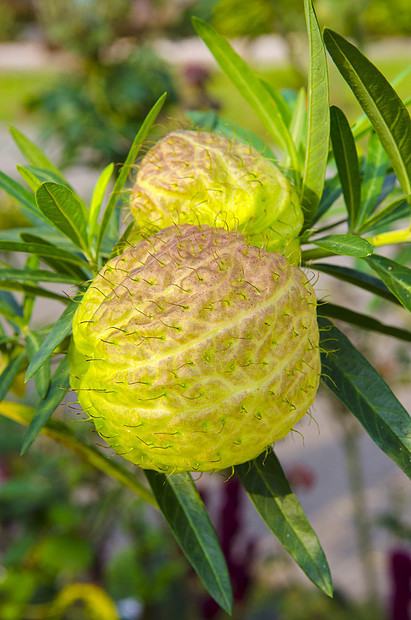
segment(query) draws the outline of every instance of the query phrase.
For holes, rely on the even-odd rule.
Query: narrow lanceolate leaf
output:
[[[282,115],[276,103],[260,80],[223,37],[218,34],[210,25],[197,18],[193,18],[193,24],[196,31],[210,50],[219,65],[257,115],[274,140],[289,156],[297,179],[299,179],[299,164],[297,151],[288,129],[283,120]]]
[[[364,221],[371,216],[378,202],[382,190],[388,167],[389,161],[382,145],[377,135],[373,132],[370,136],[364,173],[364,176],[361,188],[361,206],[356,221],[357,227],[361,227]]]
[[[0,402],[4,399],[20,369],[26,353],[22,352],[10,361],[8,365],[0,375]]]
[[[60,283],[73,284],[73,285],[82,283],[77,277],[74,277],[67,274],[60,274],[49,271],[41,270],[31,270],[27,269],[23,270],[12,268],[8,268],[0,269],[0,282],[4,280],[15,280],[19,282],[26,282],[30,283],[39,282],[47,282]]]
[[[74,437],[72,431],[64,424],[58,421],[50,420],[42,427],[41,433],[61,444],[78,456],[91,466],[101,471],[132,491],[142,499],[150,503],[156,508],[158,508],[156,503],[150,491],[139,481],[135,475],[115,461],[111,460],[104,456],[93,446],[88,445]],[[34,412],[33,408],[14,402],[3,402],[0,402],[0,415],[24,425],[29,425],[33,417]]]
[[[226,612],[231,613],[232,607],[232,595],[230,581],[226,564],[214,529],[206,509],[189,474],[176,474],[168,476],[146,469],[145,474],[160,508],[169,526],[185,555],[203,582],[212,597]]]
[[[28,254],[35,254],[41,257],[52,257],[63,260],[67,262],[76,264],[84,268],[89,269],[89,264],[78,255],[50,244],[36,243],[31,243],[12,241],[4,241],[0,240],[0,251],[21,252]]]
[[[85,282],[88,278],[88,275],[77,265],[67,261],[58,259],[54,257],[42,255],[42,260],[58,274],[66,274],[81,282]],[[51,249],[59,249],[55,245],[36,235],[29,233],[21,233],[20,236],[23,241],[29,243],[42,244],[47,246]],[[68,251],[67,256],[71,257],[74,255]]]
[[[325,183],[323,192],[318,209],[312,221],[312,227],[319,221],[335,202],[339,198],[342,193],[341,181],[340,180],[338,174],[325,182]]]
[[[305,164],[301,197],[301,201],[304,211],[306,228],[310,225],[314,217],[322,195],[329,149],[330,126],[328,72],[325,48],[311,0],[304,0],[304,4],[310,52],[310,60],[308,94],[308,116]]]
[[[83,249],[87,249],[87,217],[81,202],[76,196],[72,190],[65,186],[51,182],[44,182],[36,192],[36,198],[37,204],[40,210],[48,219],[53,226],[69,238],[74,244]]]
[[[284,122],[287,127],[289,126],[291,119],[291,113],[288,105],[281,93],[269,82],[261,78],[259,78],[261,82],[268,92],[276,104]]]
[[[131,169],[135,162],[139,152],[151,128],[164,104],[166,97],[165,92],[157,101],[151,109],[141,126],[135,138],[125,161],[118,176],[104,212],[100,226],[96,247],[96,254],[98,254],[112,214],[115,208],[128,177]]]
[[[49,171],[59,178],[63,183],[68,184],[61,172],[47,157],[36,144],[15,128],[11,127],[10,132],[18,148],[27,161],[34,166]]]
[[[313,244],[321,248],[332,252],[336,254],[357,257],[369,256],[373,251],[373,247],[371,243],[361,237],[351,234],[339,234],[337,235],[331,235],[318,239],[312,241]]]
[[[305,147],[305,143],[307,128],[306,97],[305,89],[301,88],[298,94],[293,111],[291,122],[289,124],[289,128],[292,138],[297,150],[300,160],[305,159],[303,154]],[[283,159],[283,165],[286,169],[290,164],[289,155]]]
[[[67,298],[62,295],[33,284],[29,284],[8,279],[4,279],[4,280],[0,278],[0,289],[6,291],[20,292],[26,295],[36,297],[42,297],[59,301],[63,303],[67,303]]]
[[[107,166],[106,166],[100,175],[96,183],[91,201],[88,222],[88,234],[89,244],[95,233],[97,225],[98,217],[104,198],[106,190],[114,169],[114,164],[111,163]]]
[[[17,164],[16,167],[19,173],[23,179],[34,193],[38,190],[42,182],[38,178],[32,171],[28,170],[26,166],[24,166]]]
[[[395,200],[376,213],[371,217],[363,222],[359,231],[360,232],[368,231],[374,229],[378,226],[382,226],[385,224],[391,223],[408,215],[409,215],[410,207],[406,200],[411,201],[411,193],[410,195],[401,197]]]
[[[355,269],[324,263],[316,263],[318,262],[312,264],[312,268],[324,273],[328,274],[342,281],[347,282],[381,297],[393,303],[400,304],[398,300],[389,290],[381,280]]]
[[[343,112],[337,106],[331,106],[331,138],[334,156],[342,188],[343,195],[349,218],[350,224],[350,231],[353,231],[358,218],[358,213],[360,208],[361,194],[360,171],[356,147],[349,123]]]
[[[326,29],[324,33],[324,38],[327,48],[337,67],[350,87],[372,124],[382,143],[405,194],[411,193],[411,128],[410,115],[397,93],[381,73],[356,47],[334,31]]]
[[[53,376],[49,388],[48,392],[45,398],[41,400],[35,411],[26,434],[23,440],[21,454],[25,453],[34,441],[65,396],[69,388],[69,365],[67,356],[64,356]]]
[[[57,321],[50,332],[45,339],[31,361],[27,369],[25,381],[27,381],[35,375],[57,347],[71,331],[73,317],[77,307],[78,303],[77,301],[71,301]]]
[[[322,377],[324,382],[342,403],[347,407],[360,422],[373,440],[407,475],[411,478],[411,417],[398,400],[380,375],[342,333],[327,319],[319,316],[319,321],[321,340]]]
[[[17,302],[13,296],[10,292],[2,291],[0,289],[0,314],[13,326],[18,330],[25,326],[25,322],[23,316],[23,309]]]
[[[267,455],[263,454],[252,461],[236,466],[236,471],[244,487],[262,518],[281,543],[313,583],[328,596],[332,596],[332,585],[330,572],[324,552],[314,531],[311,527],[297,498],[291,489],[278,460],[271,449]]]
[[[321,314],[325,316],[345,322],[362,328],[371,331],[383,334],[400,339],[401,340],[411,342],[411,332],[404,329],[389,325],[383,323],[373,317],[353,311],[347,308],[327,302],[321,306]]]
[[[37,217],[37,216],[41,215],[38,210],[35,200],[34,195],[27,190],[23,187],[16,181],[2,172],[0,172],[0,188],[18,201],[29,212]]]
[[[367,263],[380,277],[388,288],[407,310],[411,312],[411,269],[383,256],[374,254],[373,256],[367,258]]]
[[[34,378],[36,389],[39,395],[44,399],[47,395],[50,383],[51,372],[50,367],[50,358],[42,366],[36,374]],[[33,332],[29,331],[26,336],[26,344],[29,361],[30,362],[39,349],[43,341],[43,337],[37,332]]]

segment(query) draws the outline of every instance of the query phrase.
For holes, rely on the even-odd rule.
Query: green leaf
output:
[[[74,264],[63,260],[60,260],[42,255],[42,260],[53,269],[57,273],[69,275],[81,282],[87,281],[90,274],[87,275],[81,268]],[[43,244],[52,248],[59,249],[55,245],[37,236],[30,233],[21,233],[20,236],[23,241],[28,243]]]
[[[313,583],[328,596],[332,596],[332,585],[330,573],[326,558],[315,532],[311,527],[297,498],[291,489],[278,460],[273,451],[269,450],[267,454],[263,454],[254,460],[234,467],[243,485],[263,520],[285,548]]]
[[[411,194],[407,196],[403,196],[393,201],[371,217],[363,222],[359,231],[360,232],[368,231],[375,228],[377,224],[382,226],[386,223],[390,223],[408,215],[410,210],[410,206],[406,201],[411,199]],[[396,212],[396,217],[394,217],[394,212]]]
[[[44,399],[47,395],[50,383],[50,358],[42,366],[36,374],[34,378],[36,389],[39,395]],[[39,349],[43,341],[43,337],[37,332],[28,331],[26,337],[26,344],[29,361],[30,362]]]
[[[118,176],[105,209],[100,226],[96,246],[96,255],[99,254],[100,248],[112,214],[114,210],[124,185],[129,175],[131,167],[134,163],[146,137],[157,117],[166,99],[166,93],[164,93],[157,101],[151,109],[141,126],[135,138],[125,161]]]
[[[35,297],[30,295],[28,296],[26,295],[23,300],[23,314],[25,325],[28,325],[30,321],[34,307]],[[38,256],[32,254],[28,255],[23,273],[27,271],[38,270],[40,260]],[[21,271],[12,269],[8,267],[0,271],[0,276],[4,275],[4,272],[9,272],[10,275],[14,271]],[[35,284],[35,281],[31,280],[27,280],[29,284]],[[13,278],[13,274],[8,276]]]
[[[40,184],[44,182],[53,182],[57,184],[62,184],[67,187],[71,187],[66,182],[62,183],[62,179],[60,175],[56,174],[51,171],[39,167],[27,165],[29,166],[19,166],[19,168],[22,168],[33,175],[37,178]]]
[[[78,278],[66,274],[54,273],[50,271],[40,270],[33,270],[25,269],[23,270],[11,268],[0,269],[0,283],[4,280],[15,280],[19,282],[27,282],[31,283],[38,282],[46,282],[63,283],[77,285],[82,283]]]
[[[38,190],[41,185],[41,182],[36,175],[25,166],[17,164],[16,167],[19,173],[23,179],[34,193]],[[43,216],[43,220],[48,221]]]
[[[0,403],[4,399],[8,392],[14,380],[21,368],[22,363],[25,357],[25,352],[22,352],[12,359],[0,376]]]
[[[69,386],[69,364],[67,356],[64,356],[52,378],[47,395],[40,403],[35,410],[34,414],[22,443],[21,455],[25,453],[34,441],[65,396]]]
[[[77,197],[72,190],[65,186],[50,182],[44,182],[36,192],[36,198],[39,209],[48,219],[53,226],[64,234],[75,244],[84,250],[87,250],[87,221],[82,202]]]
[[[172,532],[188,560],[202,580],[211,596],[226,612],[231,613],[232,607],[232,595],[230,581],[226,564],[214,529],[207,511],[189,474],[176,474],[169,476],[149,470],[145,470],[145,474],[160,508]]]
[[[11,241],[4,241],[0,240],[0,251],[21,252],[31,254],[36,254],[41,257],[51,257],[63,260],[67,262],[76,264],[84,268],[89,269],[89,264],[81,258],[78,255],[54,246],[50,244],[40,243],[31,243]]]
[[[359,287],[383,298],[393,303],[399,304],[400,303],[392,293],[388,289],[383,282],[379,279],[355,269],[324,263],[312,263],[312,268]]]
[[[334,156],[342,188],[345,203],[349,217],[350,223],[350,231],[352,232],[356,224],[361,201],[361,189],[359,165],[356,147],[349,123],[343,112],[337,106],[331,106],[331,138]]]
[[[49,420],[43,427],[41,431],[44,435],[56,441],[71,451],[82,459],[91,466],[110,476],[125,487],[128,488],[138,496],[151,504],[156,508],[158,508],[156,503],[150,491],[142,484],[138,480],[135,475],[115,461],[109,459],[101,454],[94,446],[90,446],[75,438],[72,431],[64,424],[59,421]],[[0,414],[23,425],[29,425],[33,417],[33,409],[19,403],[11,402],[0,402]]]
[[[17,302],[12,294],[8,292],[0,290],[0,315],[4,316],[11,325],[16,327],[18,330],[23,328],[25,324],[23,317],[23,310]]]
[[[270,95],[274,101],[281,115],[283,121],[286,126],[289,127],[291,119],[291,115],[290,110],[284,98],[279,90],[274,87],[271,83],[262,78],[259,78],[260,81]]]
[[[4,280],[0,278],[0,289],[6,291],[11,291],[24,293],[26,295],[36,297],[36,296],[41,297],[52,299],[59,301],[65,304],[67,303],[67,298],[51,291],[35,285],[27,284],[13,280],[4,279]]]
[[[383,186],[389,163],[387,156],[378,137],[375,133],[371,133],[369,141],[363,180],[361,190],[361,206],[357,218],[356,223],[360,230],[364,222],[372,213],[378,202]]]
[[[384,324],[373,317],[353,311],[347,308],[327,302],[321,305],[319,311],[322,315],[348,323],[362,328],[363,329],[380,333],[405,341],[411,342],[411,332],[401,328]]]
[[[330,235],[317,240],[312,240],[313,244],[321,248],[332,252],[336,254],[357,257],[369,256],[373,251],[373,246],[367,240],[352,234],[340,234],[336,235]]]
[[[407,475],[411,478],[411,418],[380,375],[340,331],[327,319],[319,317],[321,354],[324,382],[341,402],[347,407],[360,422],[373,440]]]
[[[57,347],[71,331],[73,317],[79,301],[71,301],[57,321],[50,332],[45,339],[31,361],[27,369],[25,381],[27,381],[35,375]]]
[[[90,205],[90,209],[88,221],[88,235],[89,245],[96,232],[98,217],[104,198],[105,193],[109,182],[114,170],[114,164],[112,163],[106,166],[100,175],[96,183]]]
[[[2,172],[0,170],[0,188],[18,201],[29,213],[34,215],[37,217],[42,217],[42,214],[38,210],[34,196],[17,182]]]
[[[61,172],[46,156],[37,145],[36,145],[16,128],[10,127],[10,132],[18,148],[27,161],[34,166],[52,172],[65,184],[67,183]]]
[[[299,161],[298,154],[290,133],[284,121],[277,105],[260,80],[248,66],[232,48],[228,42],[222,37],[208,24],[198,18],[192,17],[193,25],[197,33],[208,47],[222,69],[257,115],[276,143],[280,145],[284,152],[288,153],[292,163],[293,171],[296,175],[297,185],[299,185]]]
[[[406,309],[411,312],[411,269],[383,256],[375,254],[365,260],[368,264],[381,278],[387,287]]]
[[[337,175],[329,179],[325,182],[324,188],[320,203],[317,211],[312,222],[312,226],[320,220],[340,196],[342,192],[341,182],[337,173]]]
[[[310,52],[310,59],[308,93],[308,119],[305,163],[301,197],[301,203],[303,207],[306,227],[310,225],[314,217],[322,195],[328,158],[330,129],[329,97],[328,74],[326,54],[323,41],[311,0],[304,0],[304,5]]]
[[[304,88],[300,88],[293,111],[292,118],[289,127],[290,132],[298,153],[300,162],[302,158],[301,153],[304,152],[307,127],[306,98],[306,94]],[[283,159],[283,165],[285,168],[291,164],[289,157],[288,156]]]
[[[326,29],[324,33],[324,38],[327,48],[337,67],[351,88],[358,101],[369,118],[389,158],[405,194],[411,193],[411,125],[409,113],[396,92],[380,72],[354,45],[332,30]]]

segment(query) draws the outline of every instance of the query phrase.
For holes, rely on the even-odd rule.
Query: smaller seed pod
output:
[[[149,150],[142,160],[131,196],[130,207],[137,224],[137,229],[162,229],[175,223],[205,224],[244,232],[248,243],[273,251],[290,253],[298,244],[297,238],[303,224],[303,214],[295,190],[279,168],[249,145],[212,132],[183,130],[170,133]]]
[[[266,447],[286,435],[312,404],[318,387],[320,372],[319,342],[315,294],[305,274],[279,253],[271,253],[247,244],[242,233],[184,224],[167,228],[127,249],[119,256],[108,261],[89,287],[77,309],[73,323],[73,338],[69,353],[72,385],[84,410],[94,421],[97,431],[119,454],[142,467],[165,472],[208,471],[230,467],[257,457]]]

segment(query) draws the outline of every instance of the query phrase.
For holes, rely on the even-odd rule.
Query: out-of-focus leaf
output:
[[[41,185],[41,181],[38,178],[32,171],[28,170],[26,166],[24,166],[17,164],[16,168],[23,179],[34,193],[38,190]],[[41,214],[43,220],[46,221],[48,220]]]
[[[23,310],[17,302],[12,294],[8,292],[0,290],[0,315],[4,316],[12,325],[14,325],[20,329],[24,326],[23,314]]]
[[[331,106],[331,138],[334,156],[338,171],[345,203],[350,221],[350,231],[352,232],[357,222],[361,199],[360,171],[356,147],[349,123],[343,112],[337,106]]]
[[[166,93],[164,93],[157,101],[151,109],[141,126],[135,138],[125,161],[118,176],[103,214],[102,220],[99,228],[96,249],[96,254],[98,255],[111,217],[121,193],[129,175],[131,166],[133,165],[142,146],[166,99]]]
[[[87,217],[83,205],[71,189],[65,186],[50,182],[44,182],[36,192],[36,199],[38,207],[54,227],[58,229],[79,247],[84,250],[87,250]]]
[[[34,144],[31,140],[14,127],[10,127],[10,132],[18,148],[27,161],[34,166],[51,172],[59,178],[60,178],[61,182],[67,185],[66,181],[60,170],[51,162],[38,146]]]
[[[291,115],[290,110],[284,98],[280,92],[269,82],[263,78],[259,78],[261,82],[276,104],[281,115],[284,123],[288,128],[291,120]]]
[[[352,44],[337,33],[325,28],[324,39],[328,50],[334,62],[353,92],[372,124],[389,158],[405,194],[411,193],[411,127],[410,116],[399,96],[379,70]]]
[[[42,214],[39,212],[36,204],[34,195],[29,192],[16,181],[0,171],[0,188],[14,198],[32,215],[43,218]]]
[[[27,381],[35,375],[57,347],[71,331],[72,323],[75,311],[77,310],[78,301],[71,301],[57,321],[50,332],[45,339],[31,361],[27,369],[25,381]]]
[[[67,303],[67,298],[51,291],[38,286],[16,281],[15,280],[5,279],[4,280],[0,278],[0,289],[6,291],[11,291],[24,293],[25,295],[37,297],[42,297],[52,299],[59,301],[63,303]]]
[[[31,295],[25,295],[23,302],[23,315],[25,324],[28,325],[34,308],[35,297]],[[25,265],[24,274],[26,271],[38,270],[40,261],[38,256],[33,254],[29,254],[27,258]],[[8,267],[0,271],[0,276],[4,275],[4,272],[9,272],[9,277],[13,277],[12,272],[15,271],[22,271],[20,270],[15,270]],[[22,281],[26,281],[30,284],[36,284],[36,281],[27,279]]]
[[[376,332],[400,339],[401,340],[411,342],[411,332],[404,329],[389,325],[383,323],[373,317],[353,311],[347,308],[327,302],[327,303],[321,305],[320,310],[321,315],[342,321],[362,328],[367,330]]]
[[[25,357],[25,352],[21,352],[15,357],[11,360],[7,366],[3,371],[0,376],[0,403],[4,399],[20,369],[23,361]]]
[[[332,252],[336,254],[357,257],[369,256],[373,251],[373,246],[367,240],[355,235],[349,234],[339,234],[337,235],[331,235],[318,239],[312,241],[313,244],[321,248]]]
[[[369,140],[363,180],[361,188],[361,206],[355,224],[361,228],[363,223],[372,213],[378,202],[386,175],[389,163],[388,159],[377,134],[372,133]]]
[[[313,583],[326,595],[331,596],[333,591],[331,577],[327,561],[316,534],[310,525],[297,498],[291,489],[278,460],[271,449],[267,454],[263,454],[252,461],[236,466],[235,469],[244,487],[260,515],[270,529]]]
[[[308,118],[306,148],[306,155],[301,196],[301,203],[303,208],[306,228],[311,225],[322,196],[329,150],[330,124],[328,73],[326,54],[324,44],[311,0],[304,0],[304,5],[310,52],[310,60],[308,94]]]
[[[107,458],[100,453],[94,446],[90,446],[75,438],[72,431],[64,424],[58,421],[53,420],[49,420],[43,427],[41,431],[44,435],[56,441],[73,452],[87,463],[111,477],[143,499],[157,508],[157,505],[150,491],[130,472],[115,461]],[[18,403],[12,402],[0,402],[0,414],[21,424],[29,425],[33,417],[34,409]]]
[[[411,478],[411,417],[397,399],[381,376],[349,341],[342,332],[335,327],[329,320],[319,316],[322,369],[322,377],[324,382],[336,396],[353,414],[360,422],[373,440],[407,475]]]
[[[47,395],[50,383],[51,370],[50,367],[50,357],[42,366],[36,374],[34,378],[36,389],[39,395],[44,399]],[[43,337],[37,332],[29,331],[26,336],[26,344],[29,362],[30,362],[39,349],[43,341]]]
[[[261,121],[276,143],[280,145],[283,151],[289,154],[292,164],[293,171],[296,177],[297,185],[299,185],[299,162],[297,152],[289,131],[283,120],[277,105],[260,80],[248,66],[232,48],[228,42],[215,31],[213,27],[198,18],[194,17],[192,21],[197,34],[201,37],[222,69],[237,88],[239,92],[259,117]]]
[[[346,267],[324,263],[313,263],[312,268],[359,287],[383,298],[393,303],[399,304],[400,303],[394,295],[392,294],[381,280],[358,270]]]
[[[368,264],[381,278],[388,288],[407,310],[411,312],[411,269],[383,256],[374,254],[365,260]]]
[[[62,260],[57,259],[49,256],[42,255],[42,260],[57,273],[69,275],[81,282],[87,281],[89,274],[87,275],[78,265]],[[54,244],[49,242],[38,236],[30,233],[21,233],[20,236],[23,241],[27,243],[41,244],[58,249]]]
[[[96,232],[98,217],[110,179],[114,170],[114,164],[112,162],[104,168],[97,181],[94,189],[90,205],[88,224],[88,233],[89,245]]]
[[[231,613],[232,607],[232,592],[227,567],[214,529],[207,511],[189,474],[176,474],[169,476],[146,469],[145,474],[160,508],[173,534],[187,558],[203,582],[211,596],[226,612]]]
[[[65,396],[69,387],[69,365],[67,356],[64,356],[53,376],[50,383],[46,397],[41,400],[39,405],[37,406],[22,444],[21,454],[24,454],[32,444],[46,423],[52,415]]]

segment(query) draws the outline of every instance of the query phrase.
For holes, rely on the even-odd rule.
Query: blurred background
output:
[[[41,0],[0,0],[0,170],[18,179],[15,164],[23,162],[7,130],[13,124],[37,142],[53,161],[62,166],[74,187],[87,201],[101,168],[110,162],[121,165],[145,115],[162,92],[168,91],[168,100],[150,138],[155,139],[171,129],[190,126],[189,112],[217,113],[229,123],[240,125],[267,140],[259,122],[218,67],[191,27],[191,15],[204,18],[231,41],[244,58],[291,101],[305,84],[308,56],[302,0]],[[202,477],[197,483],[213,519],[230,568],[236,603],[233,617],[238,620],[361,619],[408,620],[411,616],[411,500],[406,478],[370,440],[351,416],[321,391],[311,412],[291,435],[277,445],[275,450],[327,554],[337,594],[332,602],[314,588],[260,521],[235,478],[225,473]],[[181,555],[160,517],[130,493],[49,440],[41,437],[24,457],[19,456],[24,429],[0,417],[0,620],[58,619],[141,620],[228,618],[207,595]],[[390,80],[402,74],[397,91],[405,99],[411,92],[411,8],[408,0],[317,0],[315,6],[319,22],[352,39]],[[411,410],[410,376],[411,352],[408,344],[383,336],[370,336],[345,327],[344,331],[379,370],[407,409]],[[411,330],[410,317],[365,293],[357,296],[322,276],[316,288],[319,296],[327,294],[336,302],[344,296],[358,310],[390,318]],[[339,105],[353,121],[360,110],[339,74],[330,64],[332,103]],[[0,232],[29,225],[10,197],[0,194]],[[35,308],[38,328],[50,323],[63,311],[61,305],[48,302]],[[20,377],[8,398],[32,404],[35,395]],[[87,423],[77,424],[73,409],[66,403],[58,413],[81,435],[91,436]],[[0,369],[7,365],[6,351],[0,351]],[[401,259],[411,262],[410,248],[405,248]]]

